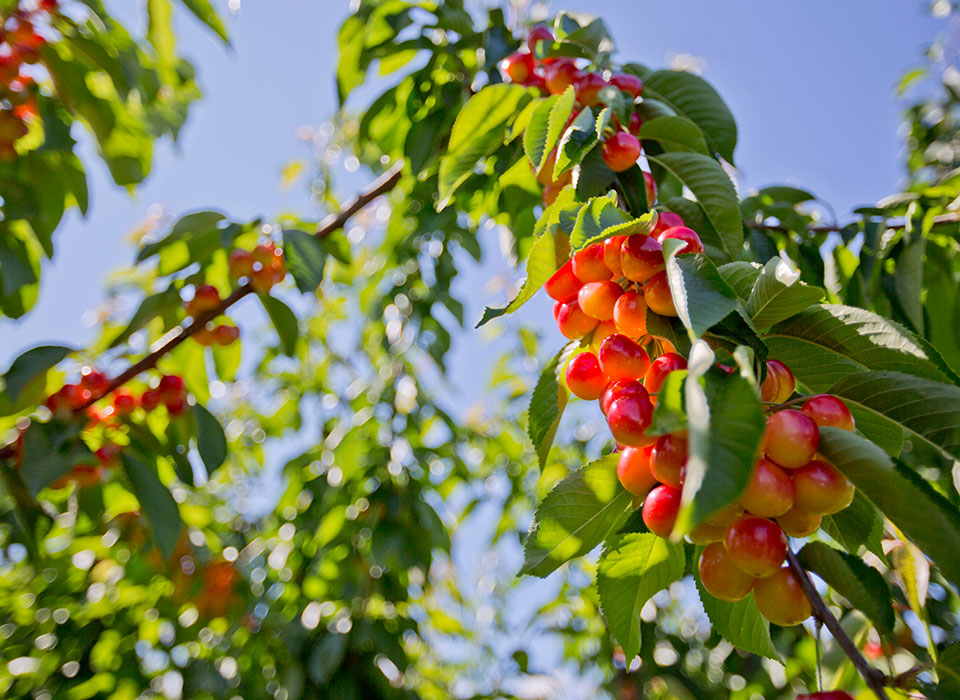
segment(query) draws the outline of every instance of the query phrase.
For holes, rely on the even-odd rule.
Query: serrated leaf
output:
[[[657,400],[651,424],[647,430],[648,435],[662,435],[684,430],[686,426],[686,414],[684,408],[684,385],[688,374],[688,370],[675,370],[667,375],[657,395]]]
[[[16,358],[3,376],[5,391],[14,401],[18,398],[25,388],[35,380],[46,374],[46,372],[76,350],[67,346],[53,345],[42,345],[28,349]]]
[[[830,587],[849,601],[852,606],[865,614],[883,634],[890,634],[896,621],[889,589],[881,573],[853,555],[835,550],[821,542],[807,542],[797,555],[800,562],[806,569],[820,576]]]
[[[641,610],[646,602],[655,594],[683,576],[686,560],[683,545],[669,541],[650,533],[629,533],[613,536],[607,541],[597,566],[597,586],[602,613],[613,636],[620,644],[627,659],[631,659],[640,651],[641,637]]]
[[[683,117],[675,116],[659,116],[644,122],[639,133],[641,141],[647,140],[657,142],[666,151],[689,151],[709,155],[708,149],[703,134],[698,126],[693,122]]]
[[[560,481],[537,507],[529,534],[524,543],[524,563],[520,573],[544,577],[571,559],[587,554],[614,532],[624,520],[632,497],[620,484],[616,473],[617,455],[613,454],[589,463]]]
[[[22,435],[23,442],[20,475],[31,496],[34,497],[43,489],[69,473],[74,467],[80,464],[95,465],[97,461],[94,455],[79,437],[81,426],[76,423],[65,424],[55,421],[44,423],[34,421]]]
[[[493,319],[516,311],[531,298],[558,269],[570,258],[570,249],[567,235],[560,231],[555,230],[542,236],[534,241],[526,262],[527,276],[518,294],[505,308],[495,308],[487,307],[476,327],[477,329]]]
[[[825,427],[820,430],[821,438],[819,453],[848,477],[863,494],[892,522],[939,566],[942,573],[955,583],[960,583],[960,559],[955,555],[960,549],[960,515],[955,506],[918,475],[901,464],[897,463],[880,448],[856,434],[834,428]]]
[[[820,301],[824,295],[823,289],[807,285],[800,281],[800,272],[791,268],[788,262],[781,258],[774,258],[767,262],[759,276],[747,301],[746,311],[757,328],[764,329],[793,316],[808,307]]]
[[[752,593],[740,601],[730,602],[719,600],[706,591],[697,574],[696,579],[697,589],[703,608],[715,630],[720,636],[741,650],[778,661],[782,660],[772,642],[769,631],[769,624],[760,614],[753,599]]]
[[[618,207],[613,196],[592,198],[579,212],[570,239],[572,251],[578,251],[591,244],[615,235],[647,234],[655,227],[656,213],[649,212],[638,218],[632,218]]]
[[[828,535],[845,548],[850,554],[859,555],[861,545],[879,556],[883,555],[881,540],[883,533],[883,518],[875,507],[862,493],[857,492],[851,505],[839,512],[822,518],[821,527]]]
[[[206,468],[208,476],[222,465],[227,455],[227,444],[224,431],[218,420],[203,406],[197,404],[191,407],[196,424],[196,431],[197,449]]]
[[[259,294],[258,297],[271,320],[278,334],[284,354],[293,357],[295,354],[297,341],[299,337],[299,324],[296,316],[288,306],[278,299],[264,294]]]
[[[541,469],[545,466],[546,460],[569,396],[567,388],[558,381],[557,372],[565,363],[571,352],[577,347],[577,343],[569,343],[545,366],[532,394],[528,411],[528,432],[538,456]]]
[[[546,148],[548,134],[550,113],[560,96],[552,95],[545,98],[541,98],[534,102],[535,106],[530,116],[529,121],[523,134],[523,143],[524,151],[534,169],[538,170],[549,152]]]
[[[742,261],[736,261],[718,266],[718,271],[727,283],[732,287],[739,298],[745,301],[749,298],[757,279],[764,267],[757,263]]]
[[[926,617],[925,607],[929,590],[930,576],[930,564],[919,549],[910,542],[902,542],[891,550],[890,559],[899,579],[899,583],[912,610],[923,621]]]
[[[594,148],[589,151],[582,161],[579,167],[574,172],[574,183],[576,198],[581,201],[585,201],[590,198],[607,192],[611,186],[617,179],[618,175],[607,166],[602,157],[601,149]]]
[[[562,173],[579,164],[590,150],[596,146],[599,140],[598,136],[597,121],[589,107],[585,107],[564,132],[557,145],[557,156],[552,179],[556,180]]]
[[[720,321],[737,308],[739,301],[734,290],[726,283],[709,257],[702,253],[683,254],[683,242],[676,239],[665,239],[664,244],[667,277],[674,304],[679,318],[694,338],[700,338],[712,326]]]
[[[292,229],[285,229],[283,233],[283,249],[288,268],[298,289],[303,293],[314,293],[322,282],[324,267],[326,260],[326,252],[321,242],[311,235],[303,231]]]
[[[122,464],[133,490],[150,525],[156,543],[165,560],[173,553],[183,528],[182,522],[177,504],[168,490],[158,478],[156,470],[125,450],[121,455]]]

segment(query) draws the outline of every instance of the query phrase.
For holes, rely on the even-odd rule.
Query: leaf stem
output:
[[[773,402],[762,402],[768,406],[765,410],[769,412],[775,412],[807,401],[811,397],[807,395],[803,395],[778,404]]]

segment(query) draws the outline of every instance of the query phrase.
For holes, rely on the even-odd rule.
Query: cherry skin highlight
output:
[[[644,380],[644,385],[650,394],[659,392],[666,378],[671,372],[681,369],[686,369],[687,365],[686,358],[676,353],[668,352],[653,360]]]
[[[769,621],[780,626],[791,626],[799,624],[811,616],[812,612],[810,604],[795,576],[789,568],[783,567],[770,576],[756,582],[754,586],[754,599],[761,614]]]
[[[642,496],[648,493],[657,483],[650,470],[650,454],[653,446],[643,447],[625,447],[618,460],[617,469],[617,476],[624,489],[636,496]]]
[[[613,172],[622,172],[635,165],[642,152],[640,141],[632,134],[625,132],[618,132],[608,138],[604,143],[601,151],[604,162]]]
[[[599,92],[608,85],[607,81],[599,74],[595,73],[587,73],[575,82],[576,101],[584,106],[592,106],[597,103]]]
[[[630,338],[639,338],[647,333],[646,322],[647,307],[642,294],[632,289],[623,293],[617,300],[614,307],[613,320],[618,332]]]
[[[617,442],[625,446],[640,447],[651,444],[654,440],[643,433],[652,421],[653,407],[650,401],[641,397],[626,395],[621,395],[613,399],[609,406],[607,413],[607,421],[614,438]]]
[[[649,394],[642,384],[636,379],[629,378],[616,380],[609,382],[604,389],[600,398],[600,406],[604,416],[608,413],[610,406],[615,399],[621,396],[632,396],[649,402]]]
[[[564,303],[569,303],[577,299],[577,296],[582,283],[576,276],[573,270],[573,261],[571,259],[558,269],[547,281],[543,286],[549,296],[556,301]]]
[[[756,463],[746,489],[739,499],[739,503],[744,507],[746,511],[754,515],[769,518],[782,515],[791,509],[794,504],[795,492],[794,484],[789,475],[781,468],[769,460],[759,459]]]
[[[627,236],[613,236],[603,241],[603,261],[614,277],[618,278],[624,276],[621,263],[621,256],[622,244],[626,240]]]
[[[650,364],[649,356],[643,347],[623,334],[613,334],[604,340],[600,347],[599,354],[600,366],[605,374],[612,379],[637,379],[644,376],[649,368]]]
[[[556,302],[554,306],[554,317],[562,334],[569,339],[574,340],[581,338],[595,329],[597,325],[597,320],[586,315],[575,301],[568,304]]]
[[[740,570],[756,578],[763,578],[772,575],[778,571],[786,556],[786,539],[780,527],[772,520],[751,516],[745,516],[734,522],[726,531],[724,541],[728,553],[731,559]]]
[[[768,420],[764,437],[764,450],[768,459],[787,469],[796,469],[808,463],[813,457],[819,446],[819,431],[815,422],[804,413],[791,409],[786,409],[773,414]]]
[[[657,199],[657,185],[651,173],[644,171],[643,174],[645,187],[645,191],[648,208],[652,208]]]
[[[849,506],[855,495],[855,487],[844,475],[831,465],[821,460],[814,460],[793,472],[793,481],[796,491],[796,505],[805,511],[822,515],[827,515],[839,512]]]
[[[722,542],[715,542],[706,546],[701,555],[698,566],[702,585],[710,594],[719,599],[730,602],[741,600],[749,594],[756,580],[736,567],[730,558]]]
[[[499,67],[502,75],[512,83],[523,84],[535,70],[533,54],[522,52],[515,52],[502,60]]]
[[[761,386],[761,400],[766,402],[781,403],[788,400],[792,395],[795,389],[795,379],[792,373],[786,365],[778,360],[768,360],[766,364],[767,370],[767,375]]]
[[[545,73],[545,84],[549,93],[553,95],[560,95],[570,86],[575,84],[582,72],[577,68],[573,59],[565,58],[561,58],[547,66]]]
[[[658,273],[648,280],[644,286],[644,299],[649,309],[661,316],[677,317],[678,313],[674,304],[667,279],[666,270]]]
[[[688,454],[687,440],[685,436],[673,434],[667,434],[659,437],[654,445],[651,457],[650,468],[656,479],[662,483],[678,488],[682,485]]]
[[[614,308],[617,300],[624,291],[616,282],[609,281],[588,282],[581,287],[578,293],[578,303],[583,312],[588,316],[600,321],[612,320],[614,313]]]
[[[612,76],[610,80],[610,84],[629,94],[636,99],[641,96],[643,89],[643,83],[641,79],[635,75],[624,73],[617,73]]]
[[[650,531],[659,536],[665,538],[669,537],[674,527],[681,502],[681,490],[662,484],[649,491],[643,504],[642,517],[644,523]]]
[[[657,236],[658,241],[662,246],[667,239],[674,239],[683,241],[687,245],[677,254],[684,254],[701,253],[705,251],[701,240],[698,234],[691,229],[684,226],[679,226],[666,229]]]
[[[661,244],[652,237],[641,234],[637,234],[626,237],[621,250],[621,264],[624,276],[631,281],[642,283],[650,279],[666,268]]]
[[[801,406],[801,411],[813,419],[819,427],[833,427],[852,432],[855,431],[855,420],[845,403],[838,397],[826,394],[820,394],[809,399]]]
[[[572,358],[566,368],[565,377],[567,385],[571,392],[578,397],[587,400],[594,400],[600,397],[607,382],[607,378],[600,369],[600,365],[596,355],[591,352],[582,352]]]

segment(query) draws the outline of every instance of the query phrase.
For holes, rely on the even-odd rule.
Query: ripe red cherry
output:
[[[635,75],[624,73],[617,73],[612,76],[610,80],[610,84],[615,86],[621,90],[630,94],[635,98],[639,98],[643,91],[643,83],[641,79]]]
[[[633,134],[635,136],[639,137],[643,122],[642,117],[635,111],[631,113],[627,129],[629,133]]]
[[[764,436],[764,451],[767,457],[780,466],[789,469],[796,469],[808,463],[813,457],[819,447],[819,431],[815,422],[804,413],[791,409],[786,409],[773,414],[768,420]]]
[[[617,476],[623,488],[635,496],[643,496],[657,483],[650,470],[650,453],[653,446],[643,447],[625,447],[619,457],[617,467]]]
[[[660,537],[668,538],[673,530],[681,502],[681,489],[675,488],[661,484],[650,491],[644,500],[642,512],[642,519],[649,530]]]
[[[653,407],[649,399],[628,395],[621,395],[614,398],[610,404],[607,413],[607,421],[614,438],[618,443],[626,446],[639,447],[651,444],[654,440],[643,433],[652,421]]]
[[[229,345],[239,338],[239,328],[235,326],[225,325],[219,325],[213,330],[215,342],[223,347]]]
[[[741,517],[743,516],[745,510],[736,502],[730,504],[711,514],[705,521],[708,524],[724,528],[724,530]]]
[[[661,316],[679,316],[674,304],[665,269],[652,277],[644,284],[644,299],[649,309]]]
[[[500,64],[500,70],[505,79],[513,83],[522,84],[526,82],[529,77],[534,71],[534,59],[532,54],[524,52],[515,52],[502,60]]]
[[[606,338],[601,345],[598,353],[600,365],[606,375],[612,379],[638,379],[644,376],[648,370],[650,365],[649,357],[644,348],[634,341],[624,335],[617,333]]]
[[[615,172],[622,172],[635,165],[642,152],[640,141],[634,135],[621,131],[607,138],[602,147],[602,156],[606,165]]]
[[[657,199],[657,185],[651,173],[644,171],[643,175],[644,179],[647,204],[648,208],[652,208]]]
[[[591,347],[596,353],[598,350],[604,339],[617,332],[615,323],[611,320],[607,320],[605,321],[600,321],[594,330],[591,340]]]
[[[552,31],[544,24],[536,24],[530,31],[527,38],[527,45],[531,53],[535,53],[537,45],[540,41],[545,41],[552,42],[554,38]]]
[[[687,437],[681,435],[667,434],[658,438],[651,455],[650,467],[653,474],[658,481],[678,489],[682,484],[688,455]]]
[[[547,281],[543,286],[549,296],[556,301],[563,303],[569,303],[577,299],[578,292],[582,284],[573,272],[573,261],[571,259],[558,269]]]
[[[120,389],[115,392],[113,396],[113,406],[115,414],[119,416],[123,416],[128,415],[136,409],[137,405],[137,400],[130,392]]]
[[[140,405],[145,411],[150,412],[159,406],[161,402],[159,394],[156,390],[148,390],[143,392],[140,398]]]
[[[235,249],[230,253],[228,266],[230,276],[236,279],[250,276],[253,271],[254,260],[252,255],[249,251],[241,249]]]
[[[642,384],[637,379],[620,379],[609,382],[604,389],[600,399],[600,403],[601,409],[604,415],[608,413],[610,406],[615,399],[624,396],[632,396],[649,402],[649,394]]]
[[[573,59],[565,58],[561,58],[547,66],[545,73],[545,81],[546,87],[550,94],[559,95],[576,82],[583,73],[577,68]]]
[[[542,197],[543,202],[547,207],[554,203],[565,185],[559,182],[553,183],[544,187]]]
[[[175,375],[163,375],[160,380],[156,391],[161,401],[165,403],[181,397],[184,391],[184,383],[182,377]]]
[[[589,282],[582,286],[578,293],[578,303],[583,312],[592,318],[602,321],[613,319],[615,303],[624,290],[615,282],[609,281]]]
[[[611,271],[604,261],[604,244],[598,243],[589,246],[575,253],[572,259],[572,269],[574,274],[580,282],[584,283],[610,280],[612,275]]]
[[[795,378],[786,365],[778,360],[768,360],[766,364],[767,370],[767,375],[761,386],[761,401],[780,403],[788,400],[795,390]]]
[[[801,411],[812,418],[819,427],[833,427],[853,432],[855,428],[855,420],[845,403],[835,395],[821,394],[808,399],[801,407]]]
[[[582,352],[572,358],[567,366],[565,375],[567,386],[573,394],[582,399],[589,400],[599,399],[607,382],[607,378],[600,369],[600,365],[596,355],[591,352]]]
[[[196,288],[193,299],[185,305],[187,314],[191,316],[197,316],[217,308],[221,302],[218,290],[213,285],[201,285]]]
[[[796,696],[796,700],[855,700],[854,696],[845,691],[837,690],[832,691],[824,691],[807,694],[803,694]]]
[[[789,568],[783,567],[774,572],[771,576],[761,579],[754,584],[754,599],[761,614],[772,623],[782,626],[794,626],[806,620],[812,613],[811,606],[795,576]]]
[[[793,482],[785,471],[769,460],[759,459],[756,463],[747,487],[739,499],[739,503],[751,514],[767,518],[771,518],[785,514],[794,505],[795,491]]]
[[[722,542],[715,542],[706,546],[701,555],[698,567],[701,581],[705,589],[712,595],[721,600],[732,602],[740,600],[748,595],[754,584],[755,579],[737,568],[730,558]]]
[[[584,75],[575,83],[576,99],[582,106],[592,106],[597,103],[598,93],[609,84],[600,74],[594,73],[589,73]]]
[[[676,353],[668,352],[653,360],[644,380],[644,385],[650,393],[658,393],[668,374],[679,369],[686,369],[687,365],[686,359],[682,356]]]
[[[685,226],[683,219],[678,215],[669,211],[660,211],[658,215],[657,223],[649,235],[655,238],[668,229],[672,228]]]
[[[165,402],[166,408],[171,417],[182,415],[186,410],[188,405],[185,396],[180,396]]]
[[[621,248],[621,263],[624,276],[631,281],[644,283],[659,272],[665,269],[662,247],[660,243],[652,237],[640,234],[627,236]]]
[[[683,241],[687,244],[678,254],[702,253],[704,249],[702,242],[698,234],[691,229],[684,226],[678,226],[669,228],[660,233],[657,238],[658,242],[662,245],[666,239],[675,239]]]
[[[586,315],[580,308],[576,301],[566,304],[557,301],[554,306],[554,317],[562,334],[569,339],[574,340],[581,338],[592,331],[597,325],[597,320]]]
[[[623,277],[623,272],[621,262],[621,253],[622,245],[627,236],[613,236],[603,241],[603,261],[614,277]]]
[[[639,338],[646,334],[646,322],[647,308],[641,293],[631,289],[623,293],[617,300],[614,307],[613,320],[619,333],[631,338]]]
[[[844,475],[831,465],[821,460],[813,460],[793,472],[793,481],[796,491],[796,506],[811,513],[826,515],[838,512],[849,506],[855,496],[855,487]]]
[[[73,411],[79,410],[91,397],[91,392],[84,387],[78,384],[65,384],[59,392],[59,401]]]
[[[81,371],[81,385],[88,390],[94,395],[99,396],[105,391],[109,383],[109,381],[105,375],[98,371],[90,367],[84,367]]]
[[[728,553],[735,565],[742,571],[754,577],[763,578],[772,575],[778,571],[786,556],[786,539],[780,527],[772,520],[751,516],[746,516],[739,519],[729,526],[725,534],[724,542]]]
[[[791,509],[775,519],[787,536],[794,537],[806,537],[811,535],[819,529],[822,519],[821,515],[803,510],[794,505]]]

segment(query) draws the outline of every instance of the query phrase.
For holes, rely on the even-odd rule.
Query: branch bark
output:
[[[770,230],[784,232],[788,232],[794,229],[778,224],[768,224],[757,221],[745,219],[744,224],[749,228],[761,230]],[[844,227],[838,224],[831,224],[833,225],[810,226],[806,230],[812,233],[828,233],[841,231]],[[952,223],[956,223],[960,222],[960,213],[949,213],[936,216],[933,220],[933,224]],[[904,228],[907,224],[906,219],[896,219],[888,222],[885,227],[895,229]]]

